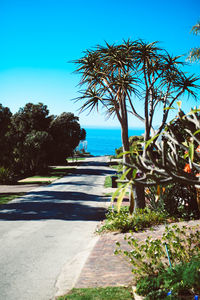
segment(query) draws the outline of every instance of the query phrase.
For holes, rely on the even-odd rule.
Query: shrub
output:
[[[159,273],[158,276],[149,276],[139,279],[136,286],[136,291],[139,295],[146,296],[145,300],[146,299],[165,299],[168,292],[171,291],[173,298],[177,297],[177,300],[179,296],[188,296],[200,293],[200,261],[198,257],[193,257],[190,262],[186,263],[181,263],[177,265],[173,268],[169,268],[164,271]]]
[[[195,227],[187,227],[185,226],[181,227],[174,225],[170,227],[166,226],[164,233],[163,232],[162,238],[154,239],[150,236],[147,237],[145,241],[139,241],[132,236],[128,237],[129,238],[125,237],[131,249],[130,251],[122,250],[119,243],[117,243],[117,248],[114,254],[120,254],[128,260],[128,261],[133,267],[132,271],[136,278],[141,278],[145,276],[157,276],[161,272],[167,269],[169,265],[167,260],[166,247],[167,246],[169,254],[170,259],[173,266],[178,263],[188,263],[192,257],[199,256],[200,258],[200,231]]]
[[[15,181],[15,177],[12,171],[11,172],[8,168],[2,167],[0,167],[0,184],[9,184],[14,182]]]
[[[165,212],[159,212],[151,210],[147,208],[143,209],[138,209],[134,215],[130,215],[128,206],[124,206],[123,208],[122,206],[119,212],[114,208],[110,207],[106,216],[105,224],[99,229],[99,232],[106,231],[106,230],[115,231],[127,232],[130,231],[137,231],[166,222],[167,216]]]
[[[112,183],[111,176],[106,176],[104,184],[104,187],[107,188],[112,187]]]
[[[195,187],[185,185],[176,183],[175,184],[171,184],[165,187],[160,187],[160,191],[161,191],[159,199],[160,200],[156,199],[157,195],[157,187],[152,187],[148,188],[147,191],[146,196],[148,200],[150,208],[157,210],[165,210],[171,216],[173,216],[187,220],[200,217],[200,213],[198,207],[196,199],[197,199],[196,191]]]

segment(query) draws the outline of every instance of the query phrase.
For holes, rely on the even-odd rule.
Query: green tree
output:
[[[13,151],[15,159],[16,170],[27,173],[36,171],[42,169],[47,166],[48,162],[48,153],[52,139],[52,138],[48,132],[49,132],[50,123],[54,117],[53,116],[49,116],[49,112],[46,105],[39,103],[37,104],[27,103],[24,108],[20,108],[18,112],[12,116],[12,124],[11,135],[13,142],[15,146]]]
[[[51,122],[54,117],[55,116],[49,116],[49,111],[47,108],[47,106],[42,103],[35,104],[31,103],[27,103],[24,107],[19,109],[19,111],[15,114],[14,114],[12,119],[13,121],[13,126],[16,131],[23,136],[33,130],[39,131],[43,130],[44,131],[48,131]]]
[[[4,107],[1,103],[0,105],[0,154],[1,152],[0,159],[0,166],[8,167],[12,165],[12,148],[13,146],[9,138],[9,134],[11,122],[12,113],[11,113],[9,108],[8,107]]]
[[[86,136],[86,132],[83,128],[82,130],[79,123],[78,124],[79,118],[73,115],[75,114],[72,113],[67,113],[65,112],[53,119],[50,125],[50,129],[49,131],[53,139],[53,142],[51,150],[50,159],[55,163],[62,163],[66,162],[66,158],[69,156],[73,156],[73,153],[75,149],[78,145],[80,141],[80,140],[84,140]]]
[[[28,164],[30,172],[34,172],[44,170],[47,166],[49,161],[48,156],[49,150],[52,146],[53,141],[52,137],[48,132],[44,131],[40,131],[32,130],[31,132],[26,135],[23,145],[23,152],[24,150],[23,156],[25,160]]]
[[[193,48],[190,50],[189,57],[188,57],[191,62],[194,61],[200,61],[200,47],[196,47],[194,48]],[[192,30],[192,33],[196,35],[200,35],[200,21],[195,25],[193,26],[191,32]]]
[[[77,66],[76,71],[82,75],[80,83],[82,95],[76,100],[84,100],[81,111],[88,109],[91,111],[96,108],[98,110],[100,106],[105,109],[105,113],[109,116],[116,115],[121,126],[123,151],[129,151],[128,126],[128,113],[130,113],[144,123],[145,129],[144,142],[148,141],[151,136],[151,132],[155,135],[160,133],[164,127],[168,117],[169,109],[185,92],[194,95],[193,88],[197,79],[192,76],[187,76],[182,72],[180,67],[184,64],[178,59],[181,57],[172,57],[164,50],[157,46],[157,42],[147,43],[140,40],[134,41],[129,40],[119,45],[112,45],[106,44],[106,47],[99,46],[94,50],[87,50],[82,58],[74,62]],[[136,185],[135,207],[143,208],[145,204],[144,199],[144,191],[142,187]],[[157,132],[153,129],[153,123],[156,111],[160,110],[162,119]],[[143,101],[144,110],[143,114],[139,114],[137,109],[139,101]],[[125,165],[129,165],[130,160],[128,155],[124,155],[123,161]],[[129,172],[126,178],[131,179],[131,175]],[[146,154],[145,148],[143,154],[144,158]],[[129,201],[132,202],[132,196]]]

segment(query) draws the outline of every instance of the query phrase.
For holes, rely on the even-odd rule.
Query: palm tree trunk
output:
[[[145,196],[144,187],[143,185],[135,184],[135,188],[134,192],[135,202],[134,211],[135,213],[136,209],[144,209],[145,207]]]
[[[130,186],[129,193],[129,211],[131,215],[136,209],[137,208],[144,208],[145,206],[144,188],[136,184],[135,187],[131,184]],[[121,126],[121,133],[123,149],[123,152],[126,152],[130,150],[129,140],[128,133],[128,123],[127,110],[126,106],[125,97],[120,101],[120,108],[122,117],[120,122]],[[130,164],[130,157],[128,154],[124,154],[123,157],[123,164],[127,164],[126,163]],[[127,175],[127,180],[131,180],[132,175],[130,171]]]

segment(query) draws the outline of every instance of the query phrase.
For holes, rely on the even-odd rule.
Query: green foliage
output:
[[[51,150],[50,159],[55,163],[64,163],[67,156],[73,156],[74,149],[77,147],[80,141],[81,140],[85,139],[86,133],[84,129],[81,129],[80,125],[78,122],[79,118],[75,116],[71,113],[62,113],[62,114],[58,116],[51,122],[50,126],[49,131],[53,139],[53,142]]]
[[[29,166],[30,171],[33,172],[43,170],[47,167],[48,161],[48,149],[51,148],[52,144],[52,138],[50,134],[49,136],[49,133],[45,131],[36,131],[34,130],[32,131],[26,135],[23,145],[24,145],[23,149],[25,153],[23,153],[24,155],[24,159],[26,159]]]
[[[40,131],[40,130],[47,131],[51,122],[54,117],[53,116],[49,116],[49,111],[47,108],[47,106],[42,103],[35,104],[31,103],[27,103],[23,108],[20,108],[18,112],[14,115],[13,116],[13,123],[14,127],[17,131],[20,137],[21,136],[30,132],[33,130]]]
[[[13,183],[15,181],[15,177],[13,173],[10,169],[4,167],[0,167],[0,184],[6,184]]]
[[[31,174],[36,171],[34,170],[46,168],[48,164],[48,153],[51,148],[52,137],[48,133],[50,124],[54,117],[48,115],[49,113],[47,106],[40,103],[36,104],[28,103],[23,107],[25,108],[20,108],[18,112],[12,116],[12,122],[11,126],[10,135],[13,141],[13,152],[15,164],[15,171],[17,171],[26,174]]]
[[[157,212],[149,209],[147,208],[143,209],[139,209],[133,214],[135,215],[130,215],[128,206],[122,206],[119,212],[115,209],[109,208],[108,211],[104,225],[98,230],[99,232],[106,231],[119,231],[123,232],[134,231],[138,231],[160,224],[165,223],[167,217],[166,213]]]
[[[104,185],[105,188],[109,188],[112,187],[112,183],[111,176],[106,176],[105,180]]]
[[[149,276],[139,279],[136,286],[137,288],[136,292],[140,295],[145,296],[147,300],[155,299],[159,300],[160,299],[165,299],[168,292],[171,291],[173,298],[177,297],[177,300],[179,296],[185,296],[189,297],[195,294],[200,294],[200,257],[192,257],[191,261],[186,263],[181,263],[177,265],[173,268],[169,268],[160,273],[156,276]]]
[[[59,300],[117,300],[121,299],[125,300],[129,300],[133,299],[130,288],[120,287],[109,287],[101,288],[97,287],[99,288],[87,288],[77,289],[75,288],[70,291],[66,296],[62,296],[57,299]]]
[[[130,251],[122,250],[119,243],[117,245],[117,249],[114,254],[122,254],[133,267],[132,271],[136,278],[141,278],[145,276],[157,276],[161,272],[167,269],[169,265],[165,248],[167,244],[167,246],[172,266],[174,266],[178,263],[188,263],[192,257],[200,256],[200,232],[197,228],[193,227],[185,226],[181,227],[174,225],[170,227],[166,227],[164,232],[161,238],[155,238],[148,236],[145,241],[139,241],[133,236],[126,237],[127,242],[131,249]]]
[[[170,217],[180,218],[186,220],[188,220],[200,217],[200,213],[198,209],[197,201],[196,188],[192,186],[187,186],[182,184],[175,183],[165,186],[160,186],[160,194],[158,198],[157,191],[157,187],[150,187],[145,191],[149,191],[145,195],[148,200],[148,205],[153,209],[159,211],[165,210]]]
[[[7,119],[4,122],[5,127],[8,122],[9,116],[11,120],[9,127],[8,138],[9,136],[10,147],[6,147],[12,151],[8,158],[12,161],[11,165],[14,172],[19,174],[21,176],[34,174],[36,171],[41,172],[46,169],[49,164],[57,163],[57,162],[66,164],[65,158],[69,155],[71,155],[81,139],[85,139],[86,134],[85,130],[81,128],[78,122],[78,117],[76,117],[70,113],[64,113],[57,117],[50,115],[46,105],[39,103],[37,104],[27,103],[24,107],[19,109],[17,113],[10,117],[9,111],[6,111],[7,115]],[[1,122],[1,106],[0,108],[0,124]]]
[[[115,151],[116,159],[122,152],[123,154],[123,150],[122,146],[120,147],[115,149]]]
[[[199,110],[192,110],[191,113],[187,114],[180,110],[177,117],[173,119],[170,123],[166,125],[164,130],[160,133],[161,139],[159,140],[153,139],[146,150],[145,156],[139,155],[136,158],[133,164],[129,164],[129,167],[135,168],[135,166],[142,172],[142,176],[133,180],[137,183],[144,186],[161,185],[166,185],[170,183],[175,183],[185,185],[185,186],[190,185],[194,186],[196,185],[200,185],[200,180],[199,173],[200,169],[199,164],[200,142],[199,125],[200,115]]]
[[[33,176],[20,180],[19,179],[19,183],[24,183],[22,184],[29,183],[36,183],[40,184],[45,183],[51,183],[51,182],[74,172],[75,168],[69,167],[50,167],[44,170],[43,168],[42,172],[37,172],[37,175]]]
[[[194,61],[198,62],[200,59],[200,47],[195,47],[197,48],[192,48],[190,51],[188,59],[192,62],[196,62]],[[198,22],[197,23],[197,24],[192,27],[192,30],[191,30],[194,35],[199,35],[200,33],[200,21]]]
[[[143,140],[144,142],[144,137],[142,136],[130,136],[129,139],[130,152],[134,152],[137,146],[137,151],[141,151],[142,149],[142,147],[141,147]],[[115,150],[116,157],[121,157],[123,154],[123,147],[120,147],[116,149]]]
[[[5,204],[10,201],[16,198],[23,196],[25,193],[21,192],[22,193],[0,193],[0,205],[3,204]]]
[[[12,143],[10,139],[9,138],[9,133],[11,122],[11,118],[12,114],[9,109],[8,107],[3,107],[1,103],[0,106],[0,155],[0,165],[5,167],[9,167],[12,166],[13,162],[12,151]]]

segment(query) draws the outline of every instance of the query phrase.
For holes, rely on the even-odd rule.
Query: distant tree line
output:
[[[46,105],[42,103],[35,104],[27,103],[24,107],[19,109],[18,113],[12,114],[9,108],[0,105],[0,171],[6,173],[7,180],[13,178],[13,176],[26,175],[32,174],[36,172],[40,172],[46,168],[50,164],[63,164],[68,156],[72,156],[75,149],[78,145],[80,141],[85,139],[86,135],[86,131],[82,129],[79,123],[79,118],[72,113],[68,112],[64,112],[58,116],[50,115]]]

